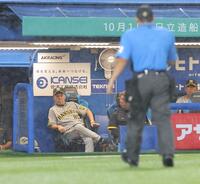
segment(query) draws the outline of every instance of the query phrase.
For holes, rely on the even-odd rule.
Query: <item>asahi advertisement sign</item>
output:
[[[34,63],[33,68],[33,78],[34,96],[52,96],[53,93],[53,89],[57,87],[75,87],[77,90],[79,95],[88,96],[91,94],[91,74],[90,63]]]
[[[48,62],[52,63],[69,62],[69,53],[55,53],[51,52],[53,53],[38,53],[38,62],[41,63],[47,62],[50,63]]]

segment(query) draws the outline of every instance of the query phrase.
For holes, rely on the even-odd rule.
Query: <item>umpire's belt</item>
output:
[[[142,78],[143,76],[151,74],[158,75],[162,73],[165,73],[167,71],[165,70],[145,70],[141,72],[136,72],[137,78]]]

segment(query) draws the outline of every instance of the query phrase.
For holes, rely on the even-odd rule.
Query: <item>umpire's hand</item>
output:
[[[109,82],[107,88],[107,92],[106,90],[107,94],[112,94],[112,93],[114,82],[113,80],[109,80]]]

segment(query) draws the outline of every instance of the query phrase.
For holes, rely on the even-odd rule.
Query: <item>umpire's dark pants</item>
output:
[[[157,125],[158,135],[158,140],[160,152],[161,155],[168,154],[173,155],[174,153],[173,138],[173,134],[170,121],[169,96],[169,80],[165,72],[157,73],[152,72],[139,77],[137,84],[141,99],[142,109],[137,105],[132,104],[131,113],[131,118],[129,119],[128,126],[127,139],[126,144],[128,157],[132,160],[139,161],[139,155],[142,136],[142,132],[144,125],[146,112],[149,107],[152,111],[152,120],[155,125]]]

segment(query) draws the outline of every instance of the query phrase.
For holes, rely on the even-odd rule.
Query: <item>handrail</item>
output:
[[[170,105],[170,109],[173,110],[180,110],[178,109],[187,110],[200,110],[200,103],[171,103]]]

